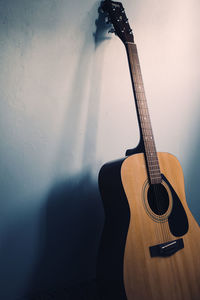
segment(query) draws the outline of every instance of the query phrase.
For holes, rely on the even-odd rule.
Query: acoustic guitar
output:
[[[122,3],[107,0],[102,2],[101,7],[112,23],[115,32],[125,46],[127,54],[139,126],[140,132],[140,142],[136,148],[128,150],[125,157],[116,161],[106,163],[99,172],[99,186],[105,213],[105,221],[98,253],[97,266],[97,280],[101,299],[112,300],[200,300],[200,230],[187,205],[185,196],[183,172],[180,164],[176,157],[169,153],[157,152],[153,135],[142,78],[137,49]]]

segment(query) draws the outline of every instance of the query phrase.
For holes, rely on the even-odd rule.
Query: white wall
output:
[[[0,7],[0,145],[0,247],[1,283],[0,298],[6,300],[14,300],[28,292],[57,287],[94,277],[96,252],[103,220],[103,211],[97,188],[97,176],[99,168],[104,162],[123,156],[127,148],[135,147],[139,138],[138,128],[125,50],[120,40],[116,37],[102,32],[98,34],[96,44],[93,35],[96,30],[95,23],[99,1],[87,0],[83,1],[51,0],[24,1],[0,0]],[[198,172],[200,168],[199,150],[200,142],[199,129],[200,103],[200,78],[199,63],[200,43],[199,28],[200,24],[199,15],[200,4],[198,0],[172,0],[166,1],[146,0],[130,1],[123,1],[130,24],[134,31],[139,53],[146,92],[158,151],[171,152],[179,158],[184,170],[188,203],[196,219],[200,223],[200,209],[198,187],[199,183]]]

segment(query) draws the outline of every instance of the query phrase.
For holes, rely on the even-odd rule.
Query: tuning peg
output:
[[[105,22],[106,24],[110,24],[111,22],[110,18],[107,16],[105,18]]]
[[[103,14],[104,12],[103,8],[100,6],[98,10],[99,13]]]
[[[112,28],[107,32],[110,33],[115,33],[115,32],[114,28]]]
[[[102,13],[104,13],[103,5],[106,4],[104,2],[106,1],[101,1],[99,8],[99,12]]]

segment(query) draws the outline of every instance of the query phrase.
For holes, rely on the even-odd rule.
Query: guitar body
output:
[[[153,300],[165,299],[176,300],[198,300],[200,296],[200,230],[189,209],[185,200],[184,181],[182,169],[178,161],[173,155],[166,153],[158,153],[160,168],[163,178],[162,184],[169,195],[168,207],[163,215],[159,216],[159,220],[156,219],[156,214],[151,208],[148,201],[148,193],[149,187],[145,161],[143,153],[138,153],[118,161],[109,163],[103,166],[100,172],[99,179],[99,185],[105,211],[105,224],[100,245],[97,269],[97,278],[99,283],[100,291],[103,299],[136,300],[144,299]],[[173,241],[180,238],[183,239],[184,247],[173,254],[162,256],[151,257],[150,252],[150,247],[156,245],[169,241]]]

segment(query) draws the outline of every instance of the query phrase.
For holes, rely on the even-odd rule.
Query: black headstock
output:
[[[109,0],[104,0],[106,1],[102,1],[101,6],[102,11],[107,14],[108,18],[108,19],[112,24],[114,28],[114,31],[119,38],[124,42],[122,43],[132,42],[133,44],[134,40],[134,39],[132,31],[128,22],[128,18],[126,16],[122,3]]]

